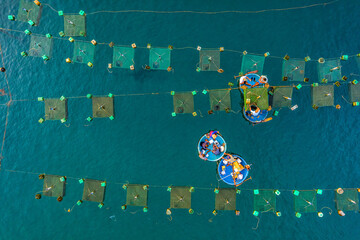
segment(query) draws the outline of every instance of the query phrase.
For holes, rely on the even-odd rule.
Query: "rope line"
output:
[[[184,46],[186,47],[173,47],[173,50],[194,50],[198,51],[196,47]],[[238,50],[228,49],[224,48],[224,52],[235,53],[241,55],[243,55],[244,51]],[[21,33],[23,34],[24,32],[20,30],[5,28],[0,27],[1,32],[2,31],[7,31]],[[283,59],[283,56],[280,56],[270,55],[265,58],[268,58]],[[60,37],[52,36],[52,38],[65,41],[68,41],[68,39],[63,37]],[[247,54],[259,56],[264,56],[264,54],[247,52]],[[109,42],[98,42],[97,45],[108,45],[111,43]],[[220,49],[218,48],[204,48],[201,50],[215,50],[220,51]],[[326,60],[336,60],[341,58],[339,57],[328,57],[330,58],[326,58]],[[78,39],[76,39],[77,42],[91,43],[91,41],[86,41]],[[348,55],[348,59],[349,58],[357,57],[357,54],[352,54]],[[143,49],[147,49],[147,46],[136,46],[136,48]],[[32,33],[32,35],[42,37],[44,37],[44,35],[35,33]],[[130,47],[132,46],[126,45],[115,45],[113,46],[124,47]],[[291,57],[291,59],[296,60],[304,60],[304,58],[299,58]],[[313,59],[309,60],[307,61],[309,62],[316,62],[319,60]],[[158,47],[152,46],[152,48],[164,48],[162,47]]]
[[[168,14],[179,14],[183,13],[190,14],[202,14],[206,15],[225,14],[256,14],[270,12],[277,12],[302,9],[317,7],[320,6],[326,7],[325,6],[333,4],[340,1],[341,0],[335,0],[333,1],[322,3],[318,3],[309,5],[293,7],[286,8],[282,8],[266,9],[250,11],[231,10],[219,11],[208,12],[200,11],[185,10],[181,11],[167,11],[145,10],[116,10],[118,11],[103,10],[87,13],[85,14],[88,15],[92,15],[102,13],[113,13],[111,14],[118,13],[145,13]],[[53,7],[49,4],[42,4],[47,6],[52,10],[57,13],[58,11]],[[73,14],[78,14],[76,13],[70,13]]]

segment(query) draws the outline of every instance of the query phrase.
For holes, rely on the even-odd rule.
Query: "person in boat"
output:
[[[215,155],[219,155],[221,152],[219,147],[215,145],[213,145],[212,153]]]
[[[200,150],[199,157],[202,159],[207,160],[208,154],[211,150],[207,148],[211,145],[210,144],[209,142],[206,138],[205,141],[201,142],[200,145],[201,149]]]
[[[260,108],[255,105],[251,105],[249,111],[250,109],[250,113],[248,115],[256,117],[260,114]]]

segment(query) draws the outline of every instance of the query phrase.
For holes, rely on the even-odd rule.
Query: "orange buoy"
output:
[[[336,105],[336,109],[341,109],[341,107],[338,103],[338,105]]]
[[[150,68],[151,67],[147,65],[146,64],[145,69],[149,70]]]
[[[219,73],[223,73],[225,71],[223,69],[219,69],[217,70]]]
[[[172,71],[172,67],[170,65],[167,69],[168,72],[171,72]]]

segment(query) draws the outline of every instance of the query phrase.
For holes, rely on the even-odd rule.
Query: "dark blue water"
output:
[[[292,189],[334,189],[340,187],[359,187],[358,138],[360,131],[358,127],[359,110],[346,103],[341,96],[348,99],[347,87],[343,86],[335,89],[335,103],[342,106],[340,111],[332,107],[315,110],[311,108],[310,88],[306,87],[294,92],[293,102],[300,107],[294,112],[283,108],[277,118],[267,123],[254,126],[249,125],[240,114],[219,113],[208,116],[209,104],[208,95],[199,94],[195,95],[195,106],[198,116],[186,115],[171,117],[173,109],[172,96],[168,94],[115,97],[115,120],[97,119],[90,124],[84,119],[91,115],[91,101],[85,98],[70,99],[68,103],[69,115],[67,126],[55,120],[39,125],[37,120],[44,115],[44,104],[34,100],[38,97],[83,96],[90,92],[95,95],[182,91],[224,88],[240,70],[242,55],[226,51],[221,54],[221,66],[225,73],[195,71],[199,56],[195,49],[172,50],[173,73],[162,71],[142,71],[141,66],[148,63],[148,50],[137,48],[135,59],[136,71],[116,69],[110,74],[105,67],[112,61],[112,49],[105,45],[97,45],[93,69],[83,64],[65,64],[65,58],[72,57],[73,45],[67,41],[54,39],[53,59],[45,64],[40,58],[21,58],[20,52],[29,48],[30,38],[22,33],[9,31],[0,33],[0,43],[3,49],[5,65],[13,100],[30,99],[26,101],[14,101],[10,107],[0,178],[2,183],[0,200],[2,212],[0,232],[0,239],[111,239],[115,238],[138,239],[222,239],[238,237],[249,239],[360,239],[359,214],[350,212],[342,219],[335,213],[334,191],[328,190],[318,197],[318,210],[326,206],[334,211],[330,216],[324,208],[324,218],[318,218],[316,214],[305,214],[298,220],[294,215]],[[358,16],[359,2],[349,0],[311,8],[250,14],[231,13],[210,15],[185,13],[171,14],[141,13],[87,14],[87,40],[128,45],[134,42],[139,46],[151,45],[166,47],[170,44],[177,48],[185,47],[224,48],[261,54],[268,51],[274,56],[304,57],[310,55],[312,59],[338,57],[342,54],[355,54],[359,52],[360,22]],[[215,217],[211,213],[214,208],[214,187],[227,187],[216,179],[216,163],[202,162],[197,155],[196,144],[200,136],[210,129],[219,129],[227,142],[229,151],[238,153],[252,164],[251,179],[239,188],[243,190],[237,201],[237,207],[242,213],[237,217],[233,212],[224,212]],[[56,9],[66,12],[136,9],[167,11],[184,10],[205,11],[274,9],[314,4],[314,1],[222,1],[217,3],[210,1],[167,2],[161,1],[82,1],[69,2],[45,1]],[[277,209],[283,213],[280,219],[271,213],[261,214],[258,229],[253,231],[258,221],[253,214],[253,188],[284,189],[277,199]],[[108,181],[104,205],[100,210],[95,203],[87,202],[68,213],[64,210],[70,208],[81,198],[83,185],[78,183],[77,178],[91,178]],[[60,204],[53,198],[34,199],[34,194],[42,189],[42,183],[34,173],[68,175],[65,198]],[[189,215],[186,210],[174,210],[171,222],[164,212],[170,205],[167,185],[195,186],[196,190],[191,197],[195,215]],[[149,213],[143,213],[141,209],[130,208],[124,213],[120,207],[126,200],[126,192],[121,188],[124,182],[149,184]],[[63,29],[63,18],[44,5],[40,26],[30,28],[34,33],[58,35]],[[27,23],[7,21],[7,14],[17,14],[18,5],[17,1],[3,0],[1,6],[1,27],[22,30],[30,27]],[[273,85],[281,85],[282,59],[266,58],[264,70]],[[343,64],[342,73],[352,79],[359,73],[354,58]],[[318,82],[315,61],[306,65],[306,76],[313,82]],[[240,110],[241,97],[238,91],[232,91],[232,108],[236,111]],[[4,129],[7,106],[1,105],[0,125]],[[0,88],[6,88],[5,77],[1,74]],[[8,97],[1,97],[1,103],[7,103]],[[9,170],[23,171],[28,173],[13,172]]]

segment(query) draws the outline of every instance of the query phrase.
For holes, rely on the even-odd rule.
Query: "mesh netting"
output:
[[[147,198],[148,190],[143,188],[144,186],[145,185],[133,184],[128,184],[127,187],[127,199],[126,204],[132,206],[147,206]]]
[[[60,120],[64,118],[66,119],[67,117],[67,101],[66,99],[62,101],[59,99],[46,99],[44,100],[45,104],[45,120]]]
[[[216,194],[215,195],[215,210],[236,210],[236,190],[233,188],[220,188],[218,193]]]
[[[75,62],[80,63],[84,63],[86,64],[90,62],[93,63],[94,61],[95,47],[92,43],[88,42],[85,42],[75,41],[74,45],[73,60]]]
[[[258,194],[254,194],[254,211],[263,212],[267,212],[271,211],[275,212],[276,210],[276,195],[274,191],[275,190],[258,190]]]
[[[311,87],[312,103],[313,106],[321,107],[328,106],[334,106],[334,86],[332,85],[320,85],[322,86]]]
[[[264,110],[268,109],[269,105],[268,99],[268,95],[267,88],[248,88],[244,90],[244,102],[247,102],[247,99],[250,99],[250,104],[246,104],[245,106],[245,110],[247,111],[250,105],[255,104],[261,109],[259,110]]]
[[[176,114],[185,113],[193,113],[194,111],[194,103],[193,94],[190,92],[186,92],[184,93],[175,93],[173,97],[174,111]]]
[[[285,60],[283,61],[282,74],[283,77],[287,77],[287,80],[290,81],[303,81],[304,79],[305,65],[305,61],[300,60],[288,59],[290,60]]]
[[[200,60],[199,65],[201,69],[201,71],[216,71],[220,69],[220,51],[218,50],[201,50],[200,53]]]
[[[355,84],[349,83],[349,89],[350,101],[353,102],[359,102],[360,100],[360,84]]]
[[[177,187],[172,187],[170,199],[170,207],[173,208],[186,208],[190,209],[191,207],[191,196],[190,187],[181,187],[175,186]]]
[[[292,101],[292,99],[293,87],[274,87],[274,91],[273,98],[272,106],[275,108],[290,107],[291,107]]]
[[[357,65],[360,72],[360,56],[357,56],[356,59]]]
[[[338,60],[326,60],[325,63],[318,63],[318,73],[319,81],[323,83],[325,78],[328,82],[332,82],[342,80],[341,71],[340,59],[336,59]]]
[[[359,201],[357,189],[342,189],[344,190],[343,194],[339,194],[336,190],[335,193],[335,198],[336,206],[337,210],[348,211],[359,211]]]
[[[100,203],[104,201],[105,191],[106,186],[101,186],[102,181],[89,179],[85,179],[84,182],[84,186],[82,200],[87,201],[99,202]]]
[[[317,201],[316,194],[317,196],[316,190],[302,190],[297,192],[299,192],[299,194],[298,196],[294,195],[294,206],[295,212],[303,213],[312,212],[316,212],[317,210]]]
[[[112,116],[114,116],[114,98],[112,97],[92,97],[92,101],[93,117],[96,118],[106,118]]]
[[[43,194],[44,196],[57,197],[63,197],[65,194],[65,181],[61,182],[60,178],[63,176],[51,175],[45,175],[44,179],[43,188]]]
[[[36,5],[32,0],[20,0],[20,4],[17,16],[17,20],[20,21],[27,22],[31,20],[32,21],[33,21],[36,26],[38,25],[41,17],[42,9],[42,5],[40,6]]]
[[[256,73],[260,75],[262,74],[265,60],[265,58],[264,56],[260,56],[248,54],[244,55],[243,56],[241,68],[241,72],[244,74],[245,74],[252,71],[259,71]]]
[[[85,15],[64,15],[64,32],[66,36],[86,36],[86,19]]]
[[[50,39],[46,37],[36,35],[32,34],[31,37],[30,45],[29,50],[29,56],[40,57],[44,56],[45,55],[49,58],[53,57],[52,56],[53,40],[52,38]]]
[[[209,90],[210,105],[212,110],[217,111],[221,111],[230,110],[231,108],[231,95],[230,97],[231,90],[229,89],[218,89],[214,90]]]
[[[168,67],[171,66],[171,50],[167,48],[152,48],[150,49],[149,60],[149,64],[151,69],[160,70],[167,70]]]
[[[135,51],[133,48],[129,47],[120,47],[114,46],[113,55],[113,67],[120,68],[125,68],[129,69],[132,64],[133,66],[134,62],[134,55]]]

